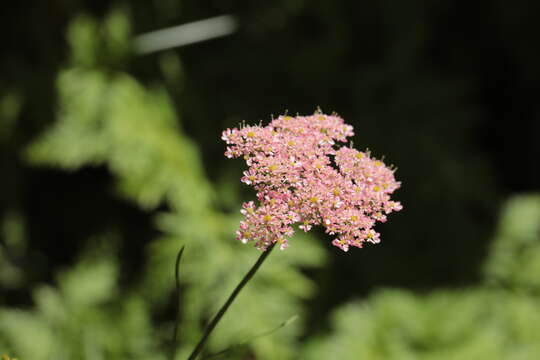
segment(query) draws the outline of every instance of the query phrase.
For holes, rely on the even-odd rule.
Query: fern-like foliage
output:
[[[498,230],[486,268],[486,283],[481,286],[467,289],[438,291],[425,295],[416,295],[406,291],[392,290],[381,291],[363,302],[358,301],[342,307],[334,313],[331,333],[313,340],[306,347],[303,358],[316,360],[333,358],[346,360],[361,359],[423,359],[427,360],[444,359],[540,359],[540,296],[538,285],[540,270],[540,194],[515,196],[509,200],[502,214]]]
[[[23,359],[47,360],[52,359],[123,359],[130,358],[165,359],[160,354],[157,339],[153,334],[149,313],[143,299],[136,294],[120,294],[118,290],[118,267],[115,259],[110,252],[94,251],[85,254],[73,268],[58,275],[56,286],[42,285],[33,290],[34,309],[27,310],[0,309],[0,348],[9,350]],[[105,238],[96,242],[112,240]]]
[[[115,291],[113,262],[81,264],[59,283],[59,289],[44,288],[35,294],[36,308],[29,311],[1,310],[0,341],[22,357],[30,359],[126,359],[164,357],[166,342],[172,332],[172,317],[167,324],[150,324],[148,317],[168,302],[174,285],[174,262],[177,251],[182,245],[186,246],[181,272],[182,294],[178,358],[185,358],[201,334],[202,327],[257,258],[258,251],[234,241],[234,232],[240,216],[225,214],[217,208],[220,196],[205,176],[197,147],[182,131],[174,106],[163,87],[147,88],[131,75],[116,68],[130,48],[123,41],[128,22],[121,13],[113,13],[102,26],[86,16],[79,19],[69,29],[73,57],[70,65],[58,74],[58,110],[56,123],[26,149],[29,163],[72,170],[87,166],[106,166],[114,176],[119,193],[148,211],[164,204],[170,209],[157,215],[155,221],[163,236],[149,244],[144,275],[136,289],[128,295]],[[211,338],[209,349],[214,352],[245,340],[255,334],[274,327],[296,314],[302,315],[301,303],[312,294],[315,285],[298,269],[303,266],[321,266],[324,256],[317,243],[299,235],[289,250],[274,253],[230,310]],[[295,343],[302,322],[296,322],[275,333],[256,340],[246,348],[260,359],[295,359]],[[30,345],[34,337],[40,338],[44,345],[35,348]],[[76,309],[85,309],[82,314],[61,304],[75,302]],[[119,46],[107,45],[114,40],[126,53],[110,53]],[[122,314],[134,310],[137,315],[124,320]],[[50,316],[65,320],[48,321]],[[162,344],[159,352],[152,344]],[[87,338],[97,339],[88,345]],[[116,306],[105,308],[110,301]],[[68,349],[80,349],[76,353]]]

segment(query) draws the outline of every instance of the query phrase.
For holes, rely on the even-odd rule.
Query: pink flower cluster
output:
[[[373,230],[376,221],[385,222],[389,213],[403,209],[399,202],[391,201],[390,196],[401,184],[394,179],[394,170],[385,166],[383,162],[372,158],[368,152],[361,152],[349,147],[337,147],[335,142],[347,142],[346,138],[353,135],[353,128],[336,115],[326,115],[318,112],[311,116],[280,116],[266,126],[245,126],[224,131],[222,138],[228,145],[225,155],[229,158],[244,157],[248,166],[241,181],[256,188],[259,205],[251,201],[243,204],[241,212],[245,216],[237,233],[237,239],[244,243],[255,241],[257,248],[264,250],[271,244],[277,242],[282,250],[288,246],[288,238],[294,234],[293,224],[300,223],[299,228],[306,232],[316,225],[322,225],[327,233],[336,237],[331,243],[347,252],[350,246],[362,247],[364,242],[378,243],[380,234]]]

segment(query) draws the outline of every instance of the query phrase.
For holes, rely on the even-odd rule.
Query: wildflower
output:
[[[244,217],[236,238],[243,242],[254,242],[257,248],[264,250],[275,242],[283,249],[288,246],[287,238],[294,234],[294,224],[307,233],[313,226],[322,225],[327,233],[337,237],[331,243],[346,252],[352,246],[361,248],[365,242],[378,243],[381,235],[372,229],[376,222],[385,222],[389,213],[401,210],[403,206],[389,197],[401,186],[394,176],[394,170],[388,167],[380,160],[374,159],[368,151],[360,152],[350,147],[335,145],[346,141],[353,133],[353,127],[344,123],[343,119],[335,115],[326,115],[318,112],[310,116],[281,116],[264,126],[249,126],[225,130],[221,136],[227,145],[225,155],[230,158],[244,157],[248,167],[241,181],[254,187],[257,192],[258,206],[252,201],[243,204],[241,212]]]

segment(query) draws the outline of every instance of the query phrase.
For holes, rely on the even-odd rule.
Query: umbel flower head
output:
[[[372,158],[369,152],[361,152],[349,147],[336,145],[347,142],[347,137],[353,136],[353,127],[344,123],[343,119],[336,115],[326,115],[318,112],[310,116],[280,116],[265,126],[243,126],[239,129],[226,129],[221,136],[228,146],[225,155],[229,158],[243,157],[249,168],[243,174],[241,181],[254,187],[257,192],[258,205],[251,201],[243,204],[241,212],[244,216],[237,234],[237,239],[244,243],[254,242],[257,248],[264,250],[273,243],[278,243],[283,250],[288,246],[288,240],[294,233],[293,224],[299,224],[299,229],[308,232],[313,226],[322,225],[327,233],[335,237],[332,244],[347,252],[352,245],[361,248],[365,242],[378,243],[380,234],[372,228],[377,221],[385,222],[389,213],[403,209],[401,203],[391,200],[390,195],[401,185],[394,177],[394,169],[387,167],[382,161]]]

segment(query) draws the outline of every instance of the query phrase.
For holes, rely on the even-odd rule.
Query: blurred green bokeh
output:
[[[337,5],[330,1],[309,7],[305,1],[280,1],[255,8],[234,3],[216,6],[221,11],[237,11],[241,33],[212,46],[203,43],[185,53],[174,50],[140,57],[133,50],[134,33],[176,23],[175,14],[216,15],[202,6],[165,0],[150,4],[135,1],[115,9],[80,3],[56,5],[67,24],[53,28],[65,37],[66,46],[36,47],[38,68],[15,50],[1,60],[5,80],[0,87],[0,168],[2,175],[0,223],[0,353],[23,359],[169,359],[175,307],[180,306],[180,332],[174,358],[185,359],[200,336],[205,324],[258,256],[257,251],[234,241],[241,201],[254,196],[239,185],[240,162],[223,161],[219,132],[245,118],[254,123],[276,111],[313,111],[317,105],[337,110],[357,128],[359,145],[387,155],[400,168],[396,176],[405,183],[397,196],[406,208],[381,228],[384,243],[345,255],[331,247],[325,235],[296,233],[288,250],[274,253],[229,311],[212,336],[205,356],[234,346],[219,359],[540,359],[540,196],[534,170],[509,164],[513,151],[491,158],[484,138],[474,138],[485,115],[469,94],[479,89],[473,77],[456,78],[426,64],[425,54],[436,50],[428,46],[438,12],[417,1],[408,8],[383,1],[378,8],[365,5],[359,19],[349,18],[356,5]],[[182,245],[187,246],[181,266],[181,295],[178,303],[173,294],[175,255]],[[371,25],[378,29],[375,40],[352,35]],[[256,337],[296,316],[300,318],[266,336]],[[513,22],[504,16],[501,26],[511,32]],[[529,154],[527,138],[520,137],[523,152]],[[32,31],[36,40],[55,36]],[[494,178],[495,170],[515,172]],[[369,16],[383,14],[375,26]],[[366,46],[359,56],[355,40]],[[515,131],[525,135],[529,129],[524,125]],[[80,15],[86,6],[93,14]],[[527,12],[516,4],[515,13]],[[30,15],[38,17],[39,6]]]
[[[514,196],[505,205],[486,266],[484,281],[476,286],[461,289],[441,290],[425,294],[420,294],[399,290],[381,290],[366,300],[354,302],[337,309],[333,315],[333,325],[327,333],[312,340],[302,358],[311,359],[482,359],[537,359],[540,355],[540,287],[538,281],[540,266],[540,194]]]

